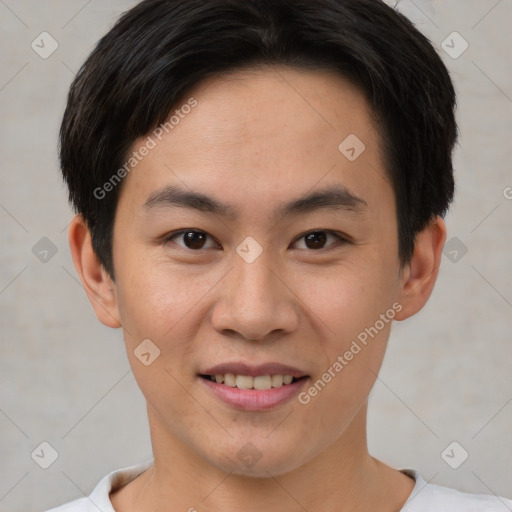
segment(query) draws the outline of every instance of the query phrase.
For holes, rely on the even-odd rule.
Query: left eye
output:
[[[302,247],[294,247],[300,249],[311,249],[316,250],[325,248],[326,244],[329,239],[334,241],[327,245],[328,246],[332,245],[337,241],[344,241],[343,237],[332,232],[328,231],[312,231],[301,236],[294,245],[300,245],[303,240]]]
[[[197,250],[206,249],[215,247],[215,243],[211,237],[206,233],[202,231],[192,230],[182,230],[184,231],[177,232],[166,238],[165,242],[173,242],[179,245],[188,249]],[[179,239],[183,239],[183,243],[178,243],[174,241]],[[206,242],[209,238],[211,242],[209,247]]]

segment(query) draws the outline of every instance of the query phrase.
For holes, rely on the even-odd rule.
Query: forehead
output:
[[[368,103],[359,89],[346,79],[331,71],[303,70],[275,66],[240,70],[204,81],[190,91],[190,95],[196,97],[200,103],[195,116],[190,116],[186,123],[177,127],[176,135],[181,127],[194,134],[196,142],[206,148],[230,149],[234,159],[243,152],[245,158],[250,150],[256,151],[260,159],[266,157],[275,162],[288,152],[306,151],[315,148],[325,140],[325,146],[334,141],[334,150],[338,148],[337,140],[348,130],[359,134],[360,138],[369,140],[372,136],[373,124]]]
[[[283,195],[294,197],[317,185],[328,186],[340,181],[361,196],[365,189],[388,184],[382,162],[380,137],[375,128],[368,103],[360,90],[350,82],[332,71],[300,70],[283,67],[264,67],[240,70],[205,80],[190,90],[181,103],[183,107],[192,97],[197,103],[193,109],[174,107],[175,120],[172,128],[161,134],[160,139],[149,133],[156,145],[126,179],[131,184],[128,188],[139,197],[138,203],[143,202],[155,190],[163,186],[176,184],[222,197],[236,192],[240,200],[251,197],[258,201],[265,197],[265,202],[282,201]],[[134,146],[134,151],[148,139],[142,138]],[[361,154],[355,160],[352,149]]]

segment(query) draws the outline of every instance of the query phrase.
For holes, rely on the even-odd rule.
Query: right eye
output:
[[[191,229],[184,230],[181,230],[170,234],[164,238],[163,242],[164,246],[170,242],[175,243],[181,247],[195,251],[214,248],[216,247],[216,243],[211,236],[203,231]],[[207,246],[208,239],[210,239],[213,245]],[[181,239],[183,243],[175,242]]]

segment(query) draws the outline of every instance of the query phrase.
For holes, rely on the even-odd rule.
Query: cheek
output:
[[[306,307],[305,312],[310,311],[323,323],[329,338],[337,339],[341,343],[348,338],[356,336],[359,332],[369,325],[373,324],[392,304],[395,295],[394,290],[397,284],[390,278],[391,274],[382,257],[376,257],[363,259],[354,258],[343,263],[319,270],[301,273],[300,281],[296,280],[297,291]]]
[[[222,283],[222,268],[209,272],[185,271],[165,260],[146,262],[141,257],[137,272],[123,274],[118,284],[119,309],[122,322],[127,353],[131,360],[131,366],[143,392],[150,403],[155,399],[162,403],[163,397],[159,396],[160,392],[151,379],[146,380],[147,370],[134,356],[143,340],[149,339],[157,348],[158,358],[151,365],[162,370],[164,382],[175,377],[189,384],[191,363],[197,352],[206,349],[200,343],[199,331],[203,328],[208,319],[211,306],[211,297],[215,287]],[[172,379],[165,387],[169,395],[167,399],[173,396],[175,401],[180,402],[183,389]]]
[[[343,407],[355,406],[369,391],[374,382],[383,360],[392,322],[397,310],[393,309],[395,283],[389,271],[383,271],[388,263],[384,260],[384,256],[376,256],[352,265],[348,264],[332,267],[327,275],[304,276],[302,294],[307,310],[311,311],[319,329],[325,334],[317,338],[323,354],[314,382],[321,380],[312,392],[314,396],[322,394],[324,398],[318,403],[331,400]]]
[[[181,324],[185,324],[188,316],[193,315],[201,300],[215,284],[216,278],[207,274],[184,272],[182,267],[173,264],[164,258],[154,259],[149,258],[144,253],[136,260],[128,261],[121,266],[120,279],[118,286],[118,300],[123,325],[129,333],[135,332],[142,336],[161,338],[171,331],[179,330]]]

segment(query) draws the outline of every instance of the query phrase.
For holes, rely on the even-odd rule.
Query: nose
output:
[[[249,340],[262,340],[267,338],[271,335],[281,335],[292,332],[297,328],[299,321],[299,304],[292,290],[292,284],[287,282],[287,278],[274,268],[270,267],[264,252],[256,261],[249,263],[236,256],[233,270],[226,275],[222,292],[213,309],[211,318],[212,326],[220,333],[231,337],[236,336]]]

